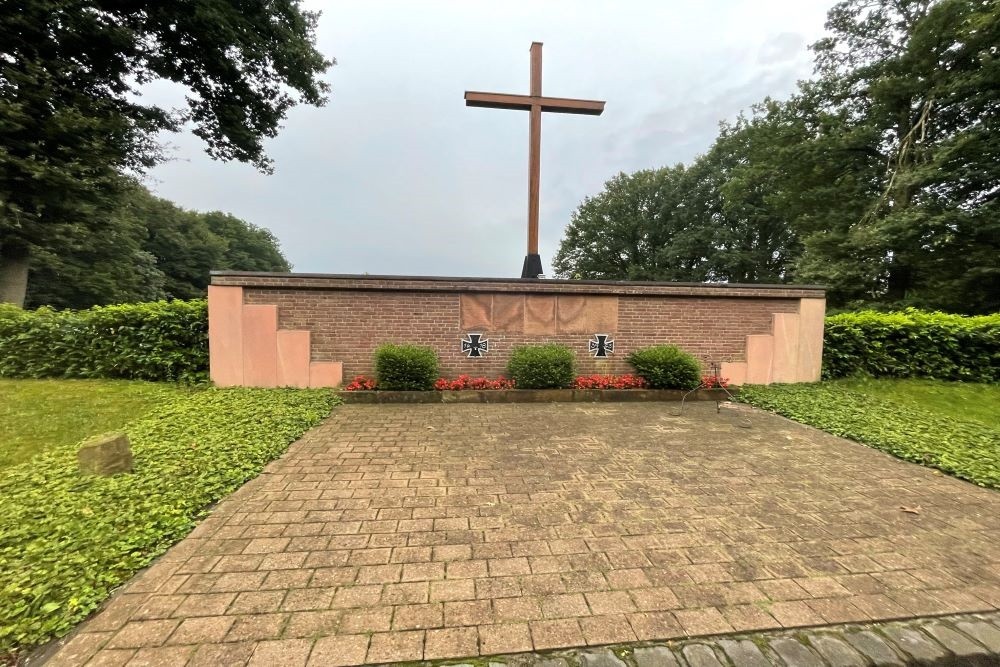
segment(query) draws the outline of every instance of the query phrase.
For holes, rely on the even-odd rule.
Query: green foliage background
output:
[[[806,384],[758,386],[746,386],[740,389],[739,400],[842,437],[858,441],[906,460],[933,467],[986,487],[1000,488],[1000,428],[973,420],[962,420],[874,394],[856,391],[830,383],[816,385]]]
[[[1000,382],[1000,314],[972,317],[908,309],[904,311],[886,313],[870,311],[832,315],[826,318],[824,334],[823,376],[833,378],[855,375],[869,375],[875,377],[916,377],[981,382]]]
[[[375,374],[378,388],[386,390],[431,390],[439,376],[439,361],[436,353],[432,348],[406,344],[400,345],[388,343],[378,347],[374,353]]]
[[[628,357],[628,361],[636,370],[637,374],[644,378],[650,387],[657,389],[693,389],[699,386],[701,379],[701,368],[697,359],[675,346],[667,345],[657,345],[634,351]]]
[[[829,287],[828,299],[835,308],[858,308],[868,304],[896,310],[907,306],[983,315],[1000,310],[1000,126],[1000,53],[1000,2],[973,0],[841,0],[828,11],[825,37],[813,44],[815,71],[788,100],[765,99],[733,122],[722,122],[718,139],[694,162],[610,177],[601,192],[584,200],[573,215],[553,264],[558,276],[588,279],[647,279],[697,281],[820,283]]]
[[[336,398],[327,390],[209,389],[176,399],[126,428],[135,458],[135,472],[111,477],[81,476],[76,467],[75,446],[64,446],[0,474],[0,654],[29,648],[68,631],[93,610],[109,593],[190,531],[209,506],[255,476],[293,441],[330,412]]]
[[[508,373],[515,383],[516,389],[531,389],[564,388],[571,386],[576,376],[576,368],[575,355],[571,349],[561,344],[551,343],[540,345],[527,345],[514,348],[508,363]]]
[[[45,307],[32,312],[0,304],[0,377],[108,378],[171,381],[194,383],[208,379],[207,304],[205,300],[175,301],[96,307],[79,311],[56,311]]]

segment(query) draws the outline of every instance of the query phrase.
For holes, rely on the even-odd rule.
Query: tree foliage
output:
[[[1000,123],[1000,2],[985,0],[844,0],[829,10],[826,37],[813,45],[816,73],[787,101],[766,100],[732,123],[723,123],[714,145],[690,166],[669,168],[679,181],[662,180],[651,189],[634,176],[616,176],[601,194],[586,200],[572,218],[554,265],[563,276],[769,282],[793,280],[825,283],[833,305],[923,306],[972,313],[1000,310]],[[623,226],[596,211],[593,202],[626,202],[640,197],[660,207]],[[636,238],[648,243],[625,267],[618,259]]]
[[[233,216],[218,211],[205,213],[186,210],[164,199],[154,196],[138,184],[132,184],[123,194],[116,207],[110,211],[109,225],[101,234],[83,235],[72,247],[63,247],[59,253],[43,250],[36,252],[32,264],[26,304],[32,307],[45,305],[60,308],[84,308],[94,305],[173,299],[191,299],[205,297],[211,270],[289,271],[290,267],[272,233]]]
[[[289,109],[297,103],[321,105],[328,88],[318,77],[332,64],[313,47],[317,13],[302,10],[300,1],[240,2],[233,0],[192,0],[188,2],[125,3],[102,0],[34,0],[28,3],[0,2],[0,291],[23,280],[27,270],[29,256],[64,258],[97,238],[113,238],[122,231],[113,229],[123,190],[131,188],[123,174],[140,172],[164,159],[156,135],[188,126],[203,140],[213,158],[248,162],[266,171],[272,167],[262,147],[265,139],[275,136]],[[185,109],[168,109],[142,102],[141,85],[154,80],[174,81],[189,90]]]

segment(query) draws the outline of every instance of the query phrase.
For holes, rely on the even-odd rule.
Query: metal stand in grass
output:
[[[675,412],[675,416],[679,416],[683,415],[686,399],[693,393],[701,389],[722,389],[728,397],[728,402],[735,402],[735,396],[730,392],[728,388],[720,383],[714,387],[706,386],[702,381],[699,386],[687,392],[682,398],[679,409]],[[717,362],[713,362],[710,367],[712,376],[717,379],[721,377],[721,365]],[[744,416],[737,422],[737,426],[744,428],[751,428],[751,423],[749,417]],[[716,397],[716,402],[717,414],[721,413],[721,408],[722,400]]]

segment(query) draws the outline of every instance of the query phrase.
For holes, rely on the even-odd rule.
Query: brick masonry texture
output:
[[[340,278],[214,275],[212,284],[244,287],[244,303],[278,305],[279,328],[310,331],[313,361],[343,361],[345,377],[372,373],[372,351],[385,342],[429,344],[439,352],[444,376],[470,375],[495,377],[504,373],[510,351],[517,345],[557,341],[576,350],[580,373],[632,373],[625,359],[630,351],[654,344],[676,344],[698,357],[706,368],[713,362],[745,362],[746,335],[770,333],[773,313],[796,313],[801,298],[822,298],[823,290],[783,287],[776,288],[655,284],[498,281]],[[491,351],[482,359],[468,359],[460,350],[461,335],[471,332],[487,334]],[[616,345],[614,356],[606,360],[594,359],[588,348],[592,333],[611,333]],[[474,300],[486,302],[486,318],[477,318],[467,305]],[[545,310],[552,311],[552,323],[544,323]]]
[[[649,403],[572,404],[342,406],[252,481],[218,505],[195,530],[125,588],[53,657],[49,664],[222,664],[354,664],[454,658],[878,621],[948,614],[995,612],[1000,606],[1000,495],[775,416],[698,403],[676,416],[672,405]],[[954,623],[922,631],[904,627],[885,629],[894,646],[923,655],[943,654],[998,640],[989,627]],[[780,656],[809,655],[816,644],[797,646],[784,635],[768,642]],[[682,651],[688,661],[710,657],[715,645]],[[876,651],[879,645],[861,632],[849,643]],[[736,425],[749,413],[751,429]],[[827,642],[826,651],[847,650]],[[919,515],[901,511],[919,505]]]

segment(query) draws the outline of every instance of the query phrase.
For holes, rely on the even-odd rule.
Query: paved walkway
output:
[[[683,417],[674,416],[676,403],[342,406],[259,477],[225,501],[188,537],[133,582],[54,656],[51,665],[339,665],[440,659],[965,612],[1000,609],[1000,495],[769,415],[753,413],[751,429],[739,428],[736,410],[716,414],[714,403],[690,405]]]

